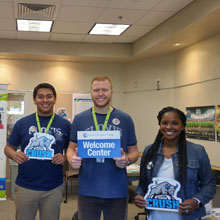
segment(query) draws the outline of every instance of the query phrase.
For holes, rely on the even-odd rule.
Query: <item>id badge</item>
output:
[[[105,162],[105,158],[96,158],[96,162],[99,163],[104,163]]]

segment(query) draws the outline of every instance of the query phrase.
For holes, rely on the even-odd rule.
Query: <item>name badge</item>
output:
[[[77,141],[78,149],[78,156],[84,158],[120,158],[121,156],[121,148],[120,135],[120,131],[78,131],[77,133],[77,137],[78,143]]]
[[[148,187],[148,191],[144,198],[145,198],[147,202],[146,209],[170,211],[178,212],[179,203],[181,203],[182,199],[177,197],[177,193],[179,192],[181,186],[179,182],[175,180],[171,179],[158,177],[159,178],[153,178],[153,183],[151,183]]]

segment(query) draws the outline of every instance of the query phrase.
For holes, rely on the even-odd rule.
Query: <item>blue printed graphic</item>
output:
[[[120,158],[121,156],[121,146],[120,135],[120,131],[89,131],[83,132],[79,131],[78,134],[78,143],[77,141],[78,149],[78,156],[84,158]]]
[[[52,135],[45,133],[34,133],[34,135],[30,140],[28,146],[25,148],[24,153],[31,159],[47,160],[51,160],[54,155],[54,149],[51,149],[52,144],[55,143],[55,139]]]
[[[6,188],[6,178],[0,178],[0,190],[5,190]]]
[[[84,158],[117,158],[121,157],[121,147],[120,140],[79,140],[78,143],[78,156]]]
[[[183,202],[182,201],[181,198],[177,198],[177,194],[180,189],[180,184],[178,181],[171,179],[163,178],[157,177],[159,178],[153,178],[153,183],[148,186],[148,191],[144,198],[146,199],[147,203],[147,209],[153,209],[171,211],[178,211],[179,203]]]

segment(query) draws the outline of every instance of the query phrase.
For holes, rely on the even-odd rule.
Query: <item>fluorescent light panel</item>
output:
[[[130,28],[130,25],[122,24],[106,24],[96,23],[89,33],[89,34],[94,35],[119,35],[125,31],[129,26]]]
[[[17,27],[18,31],[27,31],[44,32],[50,32],[51,30],[53,21],[43,20],[31,20],[17,19]]]

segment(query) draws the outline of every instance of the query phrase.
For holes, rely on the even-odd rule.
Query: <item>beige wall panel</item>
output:
[[[190,47],[177,53],[176,54],[176,66],[175,81],[177,86],[187,84],[202,82],[202,83],[180,88],[175,90],[175,97],[174,101],[175,105],[182,109],[184,112],[186,107],[201,106],[216,105],[220,104],[219,94],[220,82],[220,73],[219,69],[220,59],[220,35],[217,35]],[[200,140],[190,139],[193,142],[203,145],[206,149],[209,155],[212,165],[220,166],[220,162],[219,158],[220,152],[220,143],[216,141],[213,142]]]

